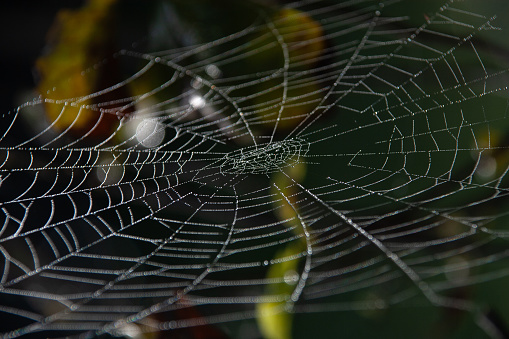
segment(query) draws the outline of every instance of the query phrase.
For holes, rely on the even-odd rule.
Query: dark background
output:
[[[36,59],[44,52],[45,38],[56,13],[62,8],[78,8],[85,2],[81,0],[68,0],[64,1],[52,0],[46,1],[3,1],[0,5],[0,39],[1,43],[0,52],[1,77],[0,84],[0,113],[4,113],[14,108],[22,101],[19,97],[21,91],[33,89],[35,83],[36,76],[33,66]]]

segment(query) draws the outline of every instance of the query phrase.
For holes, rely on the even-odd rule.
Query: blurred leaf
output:
[[[276,254],[267,273],[266,279],[275,281],[266,287],[266,296],[288,296],[280,301],[272,302],[265,302],[257,305],[257,319],[262,332],[267,339],[286,339],[291,338],[292,324],[293,313],[288,312],[287,308],[289,299],[292,294],[299,279],[299,266],[302,260],[299,256],[306,250],[306,243],[304,237],[290,243]],[[293,197],[296,189],[292,185],[294,180],[299,181],[304,178],[306,171],[306,167],[304,163],[299,163],[294,166],[288,168],[288,173],[289,177],[280,172],[276,172],[272,177],[274,185],[273,193],[275,194],[275,199],[280,198],[282,194],[291,202],[283,204],[278,210],[276,214],[280,220],[288,220],[285,225],[293,229],[295,234],[299,235],[301,225],[294,207]],[[277,281],[282,277],[284,277],[284,281]]]
[[[88,72],[88,68],[104,59],[111,52],[112,26],[112,11],[117,0],[89,0],[81,10],[60,10],[49,35],[49,52],[37,60],[36,67],[41,79],[37,88],[48,104],[45,106],[49,121],[55,121],[54,127],[62,130],[70,127],[75,131],[89,128],[97,122],[98,114],[88,108],[92,103],[92,99],[86,96],[94,92],[99,82],[104,81],[98,77],[104,73]],[[101,125],[109,133],[113,119],[106,119]],[[66,99],[65,107],[54,103]],[[72,102],[68,105],[70,97]],[[103,131],[101,127],[98,131]]]

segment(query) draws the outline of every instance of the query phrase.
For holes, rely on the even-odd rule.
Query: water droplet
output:
[[[136,137],[141,145],[147,148],[155,147],[161,144],[165,136],[165,132],[164,125],[160,123],[155,119],[143,119],[138,125],[136,129]]]
[[[210,64],[205,67],[205,71],[211,78],[216,79],[222,76],[222,72],[219,68],[219,67],[213,64]]]
[[[206,105],[206,101],[205,100],[202,96],[197,95],[190,97],[189,103],[194,109],[198,109],[202,108]]]

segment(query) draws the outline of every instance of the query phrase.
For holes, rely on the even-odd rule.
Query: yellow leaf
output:
[[[95,87],[100,79],[97,72],[88,72],[87,69],[103,59],[110,52],[109,47],[111,30],[109,26],[111,21],[110,12],[116,0],[91,0],[80,10],[63,10],[59,12],[49,35],[49,53],[39,58],[35,63],[40,76],[40,81],[37,88],[46,102],[45,108],[50,121],[56,121],[54,126],[59,129],[65,129],[72,125],[72,130],[80,130],[94,125],[97,121],[100,114],[90,109],[91,100],[85,97],[94,92]]]
[[[291,338],[292,322],[292,313],[288,312],[287,307],[289,298],[293,291],[298,280],[298,276],[297,272],[300,259],[294,257],[302,253],[305,248],[304,242],[297,241],[289,244],[281,251],[277,254],[270,267],[267,274],[267,279],[277,281],[266,286],[266,297],[276,296],[280,296],[280,300],[274,301],[270,301],[257,304],[256,311],[256,318],[263,336],[268,339],[287,339]]]
[[[272,18],[272,23],[263,34],[279,41],[273,48],[266,50],[261,46],[253,46],[260,49],[249,66],[256,70],[264,71],[268,67],[277,66],[283,68],[286,59],[289,67],[288,72],[305,71],[314,67],[319,57],[325,49],[325,39],[322,26],[306,13],[293,9],[285,8],[278,11]],[[281,77],[265,81],[254,88],[260,95],[253,97],[252,104],[260,119],[263,127],[271,129],[277,126],[277,130],[287,130],[296,126],[319,104],[323,96],[321,91],[322,85],[314,81],[296,86],[284,82],[289,80]],[[263,40],[264,45],[269,43]],[[286,97],[285,102],[281,100]]]

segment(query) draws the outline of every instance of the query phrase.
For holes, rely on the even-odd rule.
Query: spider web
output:
[[[84,72],[83,77],[109,71],[116,62],[128,65],[131,73],[124,79],[84,97],[52,99],[50,95],[38,97],[2,116],[0,152],[1,206],[0,235],[1,317],[13,325],[3,335],[8,338],[43,332],[45,336],[118,334],[131,325],[144,332],[167,331],[213,323],[224,323],[257,317],[257,306],[266,305],[268,314],[376,310],[400,306],[430,306],[470,312],[480,327],[494,338],[500,334],[483,312],[485,302],[462,296],[462,290],[508,276],[507,213],[508,172],[507,66],[498,50],[489,50],[486,41],[502,34],[492,13],[471,12],[472,1],[448,2],[425,15],[418,7],[410,14],[404,1],[349,1],[344,2],[302,1],[288,4],[288,19],[263,14],[246,28],[212,41],[168,50],[135,47],[121,51]],[[319,23],[321,34],[308,36],[302,13]],[[40,118],[49,107],[59,113],[45,123]],[[112,132],[105,133],[101,126],[115,122]],[[84,116],[93,122],[77,128]],[[131,88],[145,86],[143,92],[134,94]],[[200,318],[184,312],[198,309]]]

